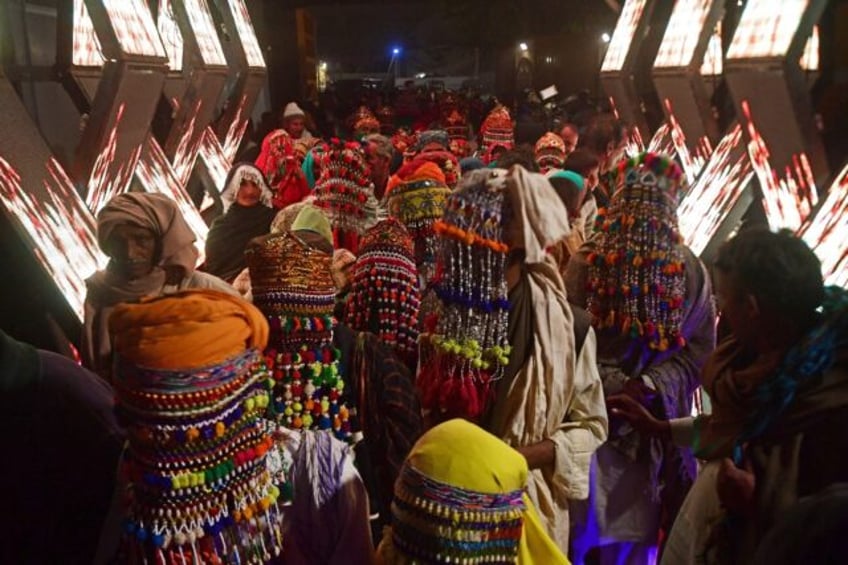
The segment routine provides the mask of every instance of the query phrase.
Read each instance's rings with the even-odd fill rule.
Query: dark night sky
[[[342,65],[346,71],[383,71],[389,64],[391,45],[403,46],[408,72],[428,71],[427,65],[450,69],[451,59],[467,60],[477,46],[481,52],[481,62],[485,64],[488,54],[495,49],[535,36],[555,35],[588,28],[601,32],[613,28],[616,16],[604,0],[480,0],[448,1],[442,0],[403,2],[316,2],[305,1],[317,22],[319,58]]]

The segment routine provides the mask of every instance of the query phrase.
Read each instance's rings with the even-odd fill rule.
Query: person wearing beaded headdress
[[[345,323],[355,331],[368,331],[377,335],[384,343],[393,348],[412,370],[417,366],[418,317],[420,302],[419,280],[415,260],[413,240],[403,225],[395,217],[379,222],[363,236],[360,252],[352,269],[352,287],[348,295],[345,310]]]
[[[546,178],[516,165],[511,171],[484,169],[467,173],[447,202],[442,220],[435,226],[442,242],[434,285],[443,308],[424,322],[418,382],[427,416],[433,421],[459,416],[475,420],[524,455],[531,470],[527,491],[538,509],[543,526],[563,552],[568,551],[569,501],[587,497],[590,455],[606,437],[606,412],[594,357],[594,336],[587,324],[580,324],[567,302],[563,282],[546,249],[569,233],[566,210]]]
[[[433,230],[434,223],[441,218],[447,199],[451,192],[443,172],[436,164],[422,160],[414,160],[400,169],[390,182],[391,186],[386,198],[386,209],[389,215],[401,221],[412,236],[415,247],[415,263],[420,276],[422,288],[426,288],[435,271],[437,244],[436,234]]]
[[[378,526],[387,519],[391,485],[405,456],[421,431],[421,413],[412,377],[403,362],[373,334],[353,331],[333,317],[337,288],[332,276],[332,253],[325,250],[326,236],[294,230],[253,240],[248,249],[248,259],[255,303],[270,321],[271,333],[266,359],[275,384],[271,408],[279,422],[292,429],[318,429],[332,431],[339,439],[356,444],[356,463],[368,489],[372,512],[381,517],[373,523]]]
[[[569,561],[544,531],[533,503],[526,491],[529,474],[527,463],[521,455],[498,438],[463,419],[454,419],[434,427],[421,437],[406,460],[394,490],[391,528],[387,528],[378,550],[378,560],[384,565],[411,565],[417,563],[460,563],[472,565],[484,563],[566,565]]]
[[[195,245],[196,236],[186,221],[174,200],[162,194],[133,192],[114,196],[97,215],[97,235],[100,248],[110,259],[106,268],[97,272],[86,280],[86,294],[82,343],[82,356],[86,367],[108,379],[111,372],[111,355],[112,349],[107,322],[112,309],[121,302],[131,302],[146,296],[157,296],[191,288],[209,288],[236,294],[232,287],[216,276],[196,270],[199,253]]]
[[[534,150],[536,161],[542,173],[546,173],[552,170],[558,169],[562,169],[567,156],[564,142],[561,137],[552,132],[547,132],[536,142]]]
[[[644,434],[671,439],[677,445],[692,449],[700,460],[706,460],[672,527],[662,557],[662,563],[761,563],[753,554],[788,532],[778,524],[799,500],[832,490],[827,487],[848,482],[848,290],[825,284],[821,261],[806,242],[787,229],[774,233],[766,227],[746,227],[719,248],[712,272],[723,323],[728,332],[708,359],[700,375],[704,391],[710,395],[711,413],[668,419],[652,413],[627,396],[609,397],[610,408]],[[785,562],[842,562],[844,555],[836,554],[826,561],[795,553],[783,555]],[[805,539],[807,532],[791,531],[790,543]],[[824,519],[817,508],[815,520]]]
[[[468,141],[469,137],[469,130],[467,121],[463,115],[454,108],[444,120],[444,127],[449,137],[449,148],[459,160],[469,156],[471,152]]]
[[[381,123],[373,113],[365,106],[361,106],[351,118],[352,126],[352,138],[355,140],[361,140],[366,136],[372,134],[380,134],[381,130]]]
[[[380,207],[375,195],[370,166],[360,145],[356,143],[345,143],[339,140],[332,141],[323,147],[320,161],[321,175],[314,188],[315,200],[314,204],[324,210],[330,220],[334,234],[334,247],[348,249],[355,254],[358,247],[358,240],[362,233],[376,222],[380,213]]]
[[[123,536],[118,556],[121,563],[153,562],[173,565],[194,562],[232,562],[268,563],[280,556],[283,549],[281,491],[274,483],[267,462],[274,443],[259,420],[270,401],[268,376],[260,354],[268,338],[268,325],[259,311],[239,298],[213,291],[186,291],[178,294],[115,307],[109,322],[116,353],[115,389],[118,415],[126,424],[129,442],[123,461],[123,473],[129,483],[125,500]]]
[[[273,207],[274,196],[260,170],[250,163],[241,163],[234,166],[229,175],[220,197],[224,207],[224,213],[213,221],[205,245],[206,259],[203,268],[206,272],[219,277],[231,283],[246,266],[244,258],[244,248],[251,239],[267,233],[276,213]]]
[[[482,139],[480,157],[488,165],[497,161],[499,154],[513,149],[515,145],[514,134],[514,124],[508,110],[505,106],[498,104],[489,114],[481,125],[480,131]]]
[[[618,190],[612,194],[609,207],[600,209],[595,224],[596,234],[571,259],[565,272],[570,301],[589,310],[598,338],[598,363],[605,395],[627,394],[658,415],[676,419],[690,414],[701,368],[715,345],[715,319],[709,275],[700,260],[683,244],[678,230],[676,209],[682,182],[682,170],[669,158],[646,152],[618,164]],[[646,563],[656,558],[659,531],[669,529],[695,477],[696,465],[690,451],[676,448],[669,442],[642,436],[631,427],[619,421],[611,429],[610,440],[596,452],[593,462],[593,484],[589,502],[578,511],[585,518],[574,532],[573,548],[577,563],[582,563],[586,553],[598,547],[604,562]]]

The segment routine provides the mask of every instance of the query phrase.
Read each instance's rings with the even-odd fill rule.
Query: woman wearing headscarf
[[[100,247],[110,259],[106,269],[99,271],[87,280],[82,351],[86,365],[102,376],[108,377],[110,373],[112,348],[107,325],[110,312],[119,303],[136,301],[142,297],[164,295],[191,288],[207,288],[235,294],[235,290],[215,276],[194,270],[199,255],[194,243],[196,238],[173,200],[164,195],[151,193],[126,193],[115,197],[99,212],[97,234]]]
[[[262,143],[260,155],[255,162],[256,167],[262,172],[273,194],[272,205],[279,210],[300,201],[310,194],[310,189],[304,172],[301,168],[301,164],[295,144],[286,130],[279,129],[273,131],[266,136]]]
[[[235,165],[230,173],[221,196],[225,214],[215,219],[211,226],[206,243],[206,259],[204,270],[229,282],[233,281],[246,266],[244,251],[247,244],[253,238],[267,234],[276,214],[272,205],[273,195],[259,169],[247,162]]]
[[[411,565],[417,563],[499,563],[565,565],[569,561],[545,532],[533,503],[526,491],[529,477],[527,462],[518,452],[493,435],[462,419],[453,419],[433,428],[420,438],[405,461],[395,486],[391,528],[387,528],[378,550],[378,562],[382,565]]]

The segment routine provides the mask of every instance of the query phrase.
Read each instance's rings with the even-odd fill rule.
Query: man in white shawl
[[[607,438],[607,419],[602,386],[595,362],[595,337],[585,312],[569,306],[563,282],[553,258],[545,250],[569,234],[568,217],[564,205],[544,175],[527,172],[523,167],[514,167],[508,172],[499,172],[506,191],[506,206],[509,210],[505,227],[505,239],[510,249],[506,272],[510,303],[509,322],[509,340],[512,350],[503,378],[496,382],[495,400],[488,415],[486,427],[524,455],[531,470],[528,491],[549,534],[564,552],[568,551],[569,521],[569,501],[587,499],[589,490],[589,472],[591,455]]]

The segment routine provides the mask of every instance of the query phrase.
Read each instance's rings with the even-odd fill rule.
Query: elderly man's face
[[[153,270],[157,244],[156,236],[151,230],[130,224],[124,224],[116,227],[112,233],[107,243],[108,252],[116,270],[123,276],[129,280],[133,280],[144,277]]]

